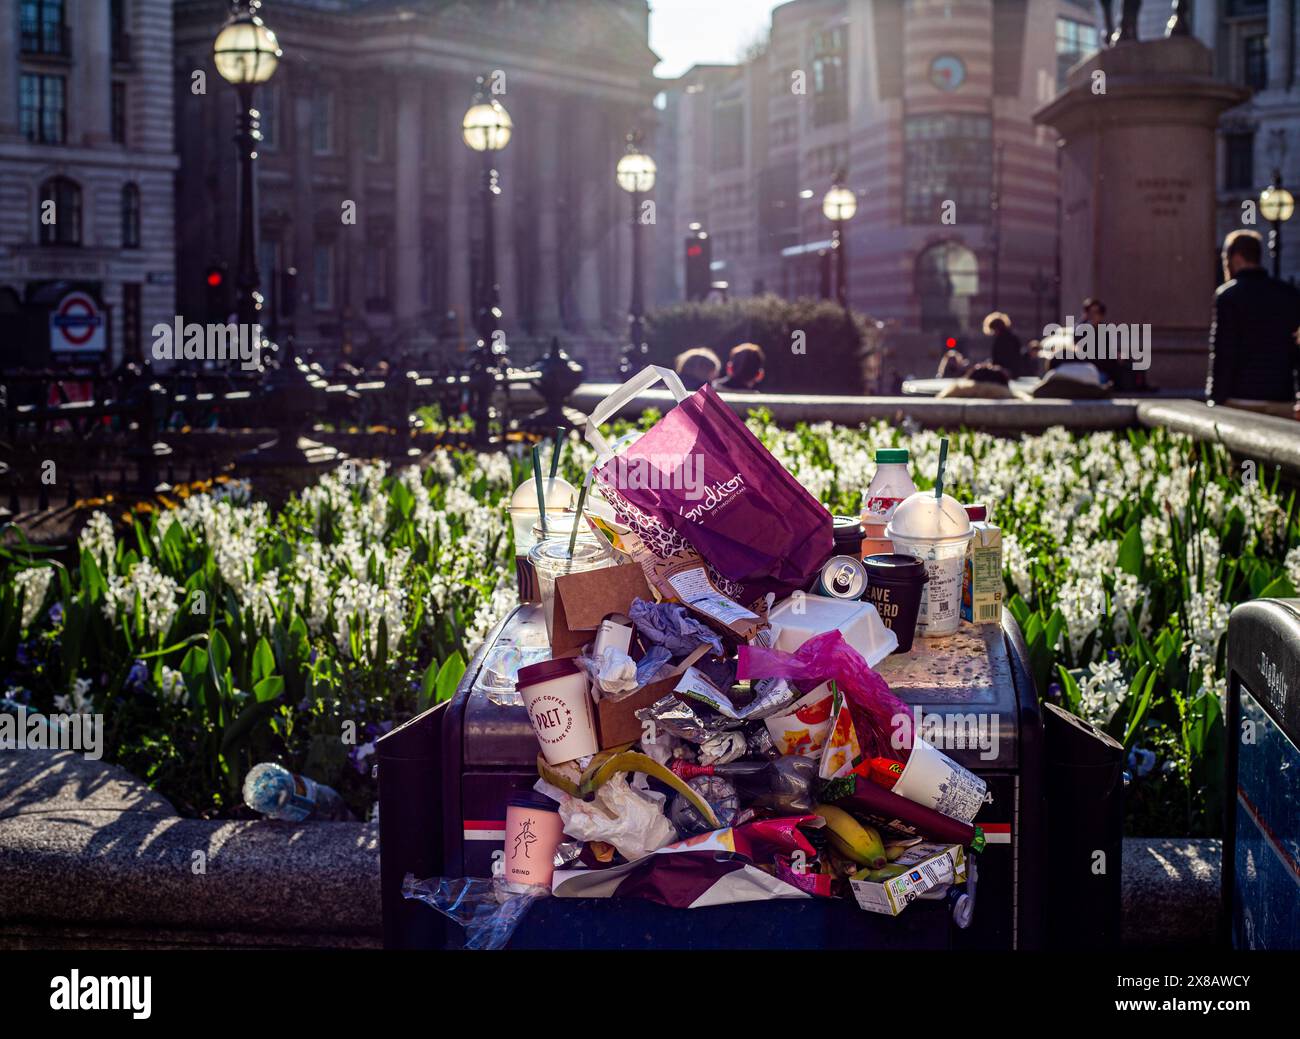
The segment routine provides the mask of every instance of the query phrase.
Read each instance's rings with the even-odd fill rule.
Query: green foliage
[[[866,392],[865,372],[871,356],[879,352],[881,336],[875,321],[858,313],[847,313],[834,302],[814,299],[784,300],[771,294],[719,303],[690,302],[659,308],[647,314],[646,337],[653,363],[672,367],[675,356],[690,347],[707,346],[714,350],[725,364],[730,348],[749,341],[762,347],[766,356],[766,375],[761,388],[780,392],[853,394]]]

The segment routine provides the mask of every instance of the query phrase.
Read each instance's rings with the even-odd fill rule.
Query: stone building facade
[[[23,305],[40,318],[0,345],[0,365],[43,365],[51,360],[49,327],[42,315],[73,291],[87,293],[98,311],[108,355],[78,358],[115,363],[148,350],[148,330],[157,322],[172,322],[175,312],[174,169],[171,62],[172,8],[170,0],[0,0],[0,213],[0,287],[10,307]]]
[[[769,44],[742,66],[694,68],[669,88],[664,128],[677,139],[671,211],[679,222],[700,221],[712,236],[715,277],[740,296],[764,290],[788,297],[820,294],[832,227],[822,213],[822,198],[840,169],[859,200],[846,232],[849,304],[891,325],[894,375],[929,375],[947,337],[977,339],[979,323],[990,309],[1007,311],[1023,338],[1037,338],[1043,326],[1079,303],[1057,298],[1057,176],[1055,136],[1033,125],[1030,113],[1054,95],[1068,68],[1098,46],[1099,7],[1088,0],[792,0],[773,11]]]
[[[484,252],[480,158],[463,143],[460,123],[474,96],[476,77],[488,73],[515,125],[510,143],[496,158],[501,195],[497,198],[495,244],[505,330],[512,359],[531,361],[555,334],[599,376],[613,371],[626,322],[630,280],[630,203],[615,183],[614,170],[628,130],[651,122],[654,91],[646,0],[491,0],[451,3],[423,0],[276,0],[261,11],[285,51],[276,73],[257,98],[265,138],[258,161],[259,264],[270,327],[326,360],[345,350],[355,359],[432,364],[455,359],[474,344],[475,291]],[[235,258],[235,91],[215,73],[210,50],[227,8],[220,0],[177,0],[175,78],[180,156],[178,240],[181,306],[202,308],[206,269]],[[193,72],[207,70],[207,94],[192,92]],[[348,203],[355,203],[355,224],[344,219]]]

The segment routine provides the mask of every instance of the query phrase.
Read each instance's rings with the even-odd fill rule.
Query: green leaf
[[[1140,577],[1142,573],[1144,558],[1144,549],[1141,534],[1140,525],[1135,524],[1126,531],[1118,552],[1118,566],[1121,571]]]
[[[445,661],[439,671],[435,684],[435,703],[440,703],[452,698],[466,670],[466,665],[459,651],[454,651]]]
[[[1258,597],[1263,598],[1293,598],[1297,597],[1297,591],[1286,574],[1279,574],[1259,592]]]
[[[266,702],[277,699],[282,695],[285,687],[285,682],[282,676],[273,675],[264,678],[254,684],[253,691],[257,702]]]
[[[438,671],[438,662],[436,658],[430,661],[423,674],[416,708],[421,712],[428,708],[434,702],[433,698],[435,694]]]
[[[274,654],[268,640],[263,636],[257,642],[252,656],[251,673],[252,683],[256,684],[274,673],[276,664]]]

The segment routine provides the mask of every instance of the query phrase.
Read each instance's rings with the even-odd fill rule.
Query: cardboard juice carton
[[[976,624],[1000,624],[1004,592],[1002,560],[1002,536],[999,526],[987,521],[974,521],[971,525],[975,533],[968,546],[964,567],[961,607],[961,620]]]

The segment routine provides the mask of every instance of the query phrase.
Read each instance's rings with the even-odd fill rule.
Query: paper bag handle
[[[636,397],[659,381],[663,381],[678,404],[690,395],[673,369],[651,365],[643,369],[608,395],[593,411],[587,420],[584,433],[586,439],[597,451],[597,463],[605,462],[612,454],[608,443],[598,427],[608,421]]]

